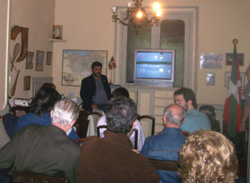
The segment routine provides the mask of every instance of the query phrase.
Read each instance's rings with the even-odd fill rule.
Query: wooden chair
[[[79,137],[82,138],[86,138],[87,132],[89,125],[89,119],[88,119],[90,115],[96,115],[100,117],[103,115],[98,112],[90,112],[90,113],[83,109],[81,109],[79,113],[79,116],[77,120],[75,125],[76,129],[76,131]]]
[[[137,120],[141,122],[142,124],[142,120],[145,119],[151,120],[151,136],[155,135],[154,134],[155,128],[155,117],[151,115],[138,115]]]
[[[28,172],[18,171],[15,170],[10,172],[10,178],[12,183],[68,183],[70,182],[68,178],[53,176],[44,175],[32,173]]]
[[[153,164],[156,170],[160,170],[173,171],[177,171],[178,169],[178,161],[174,161],[162,160],[153,159],[149,159],[149,162]]]

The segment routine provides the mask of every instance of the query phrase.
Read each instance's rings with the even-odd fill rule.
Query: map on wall
[[[82,79],[88,76],[92,73],[91,69],[91,65],[94,61],[98,61],[102,63],[103,66],[102,73],[106,75],[107,61],[107,56],[108,52],[107,51],[93,50],[63,50],[63,56],[62,61],[63,59],[62,76],[62,85],[67,86],[81,86],[81,83]]]

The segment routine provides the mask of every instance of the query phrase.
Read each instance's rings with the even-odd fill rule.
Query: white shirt
[[[138,137],[137,150],[140,151],[141,151],[142,148],[145,140],[143,129],[141,124],[137,119],[136,121],[135,127],[138,131]],[[106,121],[106,117],[105,115],[101,117],[98,122],[97,127],[99,126],[106,125],[107,125]],[[135,137],[135,132],[133,131],[129,137],[134,147]],[[103,138],[104,136],[104,131],[107,129],[100,129],[100,138]]]

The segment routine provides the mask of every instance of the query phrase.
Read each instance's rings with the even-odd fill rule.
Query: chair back
[[[178,169],[178,161],[174,161],[162,160],[153,159],[149,159],[149,162],[153,164],[156,170],[174,171],[177,171]]]
[[[70,182],[68,178],[53,176],[44,175],[27,172],[19,171],[13,170],[15,171],[11,171],[10,174],[11,182],[14,183],[68,183]]]
[[[100,117],[103,116],[98,112],[90,112],[90,113],[83,109],[81,109],[79,113],[79,116],[77,120],[75,125],[76,127],[76,131],[79,137],[82,138],[86,138],[87,134],[87,132],[89,125],[89,116],[92,115],[96,115]]]
[[[147,131],[149,131],[149,135],[145,135],[145,139],[147,136],[152,136],[154,135],[155,127],[155,117],[151,115],[138,115],[137,120],[140,121],[143,127],[146,125],[142,124],[146,122],[149,124],[151,123],[151,128]],[[144,135],[145,133],[145,128],[144,130]]]

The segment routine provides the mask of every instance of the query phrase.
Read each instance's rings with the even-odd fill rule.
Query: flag
[[[110,70],[113,70],[111,69],[116,68],[116,64],[114,59],[113,56],[112,57],[108,65]]]
[[[228,124],[228,128],[227,130],[230,137],[234,137],[237,132],[239,132],[239,128],[241,123],[242,118],[242,114],[241,95],[241,82],[239,68],[239,60],[237,60],[237,55],[236,44],[234,44],[234,48],[233,59],[232,68],[231,79],[229,82],[229,87],[227,92],[227,96],[225,102],[223,118],[226,123]]]

